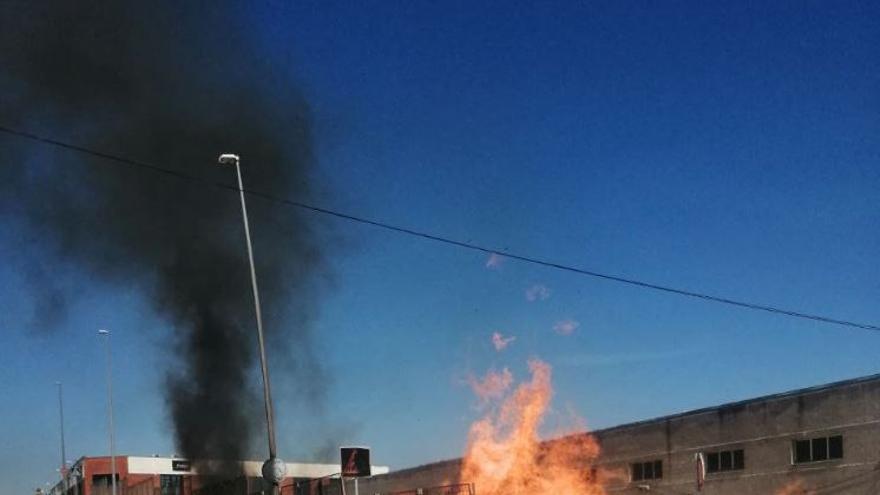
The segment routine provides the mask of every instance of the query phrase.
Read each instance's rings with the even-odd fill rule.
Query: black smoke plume
[[[0,125],[42,132],[84,146],[148,162],[212,182],[235,186],[234,168],[216,165],[220,152],[241,154],[245,187],[281,197],[309,200],[313,160],[308,105],[292,83],[288,65],[269,58],[250,34],[260,30],[248,20],[247,2],[236,6],[225,2],[7,1],[0,8]],[[14,153],[11,138],[4,137],[0,197],[6,219],[24,225],[36,242],[58,262],[69,263],[101,284],[139,287],[168,322],[176,345],[164,346],[177,364],[167,375],[166,399],[179,450],[192,459],[241,459],[258,450],[248,442],[265,439],[260,390],[252,378],[256,365],[256,336],[238,193],[118,164],[99,158],[35,144]],[[249,203],[258,274],[267,320],[270,365],[276,374],[293,369],[298,397],[318,402],[324,378],[309,331],[317,290],[326,274],[318,233],[299,212],[252,198]],[[53,308],[47,326],[64,317],[62,308],[71,295],[52,286],[51,263],[41,260],[25,270],[38,307]]]

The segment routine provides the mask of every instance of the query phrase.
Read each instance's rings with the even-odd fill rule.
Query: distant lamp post
[[[62,485],[66,495],[69,488],[69,483],[67,473],[68,473],[65,448],[64,422],[63,407],[63,386],[60,381],[56,383],[58,391],[59,418],[60,424],[60,437],[61,459],[60,475],[62,479]]]
[[[265,413],[267,426],[269,449],[269,459],[263,464],[262,471],[263,477],[272,484],[272,494],[278,494],[279,486],[286,473],[286,464],[277,457],[274,424],[274,417],[271,396],[270,384],[264,340],[260,302],[248,218],[240,164],[240,156],[233,154],[221,154],[218,160],[219,164],[227,166],[234,165],[236,171],[249,263],[256,318],[259,353],[263,385]]]
[[[108,400],[109,445],[111,461],[111,479],[112,495],[117,495],[116,468],[115,457],[113,413],[112,390],[112,368],[110,338],[110,331],[105,329],[100,329],[97,334],[104,338],[106,353],[106,365]]]

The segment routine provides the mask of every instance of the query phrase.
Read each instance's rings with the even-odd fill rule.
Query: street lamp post
[[[277,494],[279,490],[279,485],[286,473],[286,464],[277,457],[274,424],[274,417],[271,396],[270,384],[264,340],[260,302],[247,212],[239,156],[234,154],[222,154],[218,160],[221,165],[234,165],[236,171],[249,263],[256,319],[260,361],[263,384],[263,390],[269,449],[269,458],[262,467],[262,473],[265,479],[272,484],[272,493]]]
[[[114,443],[113,407],[112,398],[112,369],[110,339],[110,331],[105,329],[98,330],[98,335],[104,337],[106,353],[106,364],[108,400],[109,443],[111,462],[111,479],[112,495],[117,495],[116,469]]]
[[[63,403],[63,387],[60,381],[55,383],[58,389],[58,402],[59,408],[60,430],[61,463],[60,472],[62,479],[62,485],[66,495],[69,489],[68,483],[67,470],[65,446],[64,426]]]

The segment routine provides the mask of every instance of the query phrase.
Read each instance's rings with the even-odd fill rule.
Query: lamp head
[[[218,159],[218,163],[221,165],[237,165],[240,159],[239,155],[233,154],[221,154]]]

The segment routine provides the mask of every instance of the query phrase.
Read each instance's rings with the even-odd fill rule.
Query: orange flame
[[[788,483],[783,487],[775,492],[775,495],[811,495],[816,492],[807,489],[802,481],[796,480]]]
[[[473,392],[480,400],[483,405],[487,404],[491,400],[501,398],[510,387],[514,378],[508,368],[504,368],[500,373],[493,370],[489,370],[483,379],[479,380],[473,376],[468,376],[468,382]]]
[[[552,393],[550,365],[535,359],[528,361],[532,377],[531,382],[521,383],[507,398],[498,397],[499,407],[471,426],[460,478],[462,482],[473,483],[479,495],[604,495],[605,491],[600,484],[600,475],[591,466],[599,454],[598,444],[591,435],[584,433],[566,436],[545,443],[540,440],[538,430],[547,411]]]

